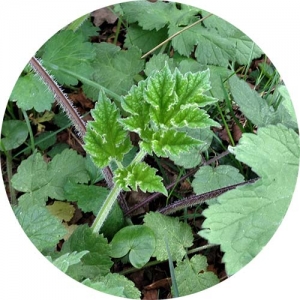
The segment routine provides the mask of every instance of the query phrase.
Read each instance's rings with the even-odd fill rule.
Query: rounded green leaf
[[[129,259],[132,265],[137,268],[141,268],[143,266],[148,262],[154,251],[156,243],[154,234],[152,230],[148,227],[141,225],[133,225],[122,228],[114,237],[111,243],[112,247],[111,256],[115,258],[120,258],[124,256],[129,252]]]
[[[28,130],[25,122],[18,120],[9,120],[3,122],[2,130],[1,134],[4,136],[1,140],[0,146],[0,150],[2,151],[6,150],[6,151],[14,149],[18,147],[26,141],[28,134]]]

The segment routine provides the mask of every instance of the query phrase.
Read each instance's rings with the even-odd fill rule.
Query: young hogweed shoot
[[[142,162],[145,156],[154,154],[160,157],[169,157],[169,155],[178,155],[184,152],[189,152],[191,148],[200,146],[204,143],[200,140],[192,137],[184,130],[188,128],[204,128],[212,126],[219,126],[201,107],[214,103],[218,100],[205,94],[210,88],[209,71],[181,74],[177,68],[172,74],[167,64],[162,70],[153,74],[145,80],[139,82],[138,86],[133,86],[127,95],[123,97],[121,104],[128,117],[122,117],[119,108],[101,91],[98,102],[92,112],[94,120],[87,123],[87,132],[84,138],[85,144],[85,150],[89,153],[95,164],[102,168],[108,166],[112,161],[117,162],[118,167],[114,173],[114,181],[115,185],[95,220],[93,227],[95,232],[99,231],[115,201],[118,193],[122,190],[128,191],[133,190],[137,192],[138,188],[144,192],[159,192],[167,196],[167,191],[160,176],[156,175],[157,170]],[[139,151],[131,163],[126,168],[122,164],[123,156],[130,151],[132,147],[129,136],[129,132],[135,132],[140,136]]]

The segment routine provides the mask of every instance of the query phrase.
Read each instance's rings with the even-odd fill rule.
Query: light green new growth
[[[94,232],[98,232],[101,227],[121,190],[136,190],[140,189],[145,192],[160,192],[167,196],[167,192],[162,182],[162,178],[156,174],[156,169],[152,168],[142,161],[146,154],[155,154],[160,157],[178,156],[183,153],[187,153],[196,147],[202,146],[204,142],[188,134],[187,128],[199,129],[214,126],[219,126],[218,122],[213,121],[204,110],[200,108],[214,103],[218,100],[204,94],[210,89],[209,71],[193,73],[189,72],[184,75],[177,69],[172,73],[167,64],[161,71],[152,73],[146,80],[140,81],[137,86],[133,86],[127,95],[123,97],[121,105],[127,116],[122,118],[119,108],[101,91],[98,102],[91,114],[95,120],[88,123],[85,138],[85,149],[96,165],[102,168],[113,162],[118,166],[114,180],[115,184],[98,214],[92,227]],[[140,137],[140,150],[130,164],[125,168],[122,163],[123,158],[132,148],[129,136],[129,131],[136,132]]]

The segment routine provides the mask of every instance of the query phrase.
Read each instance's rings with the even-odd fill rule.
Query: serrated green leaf
[[[152,229],[155,235],[156,241],[156,248],[153,254],[154,257],[161,261],[163,260],[167,260],[168,256],[165,242],[164,237],[168,237],[168,244],[173,261],[181,261],[186,252],[185,248],[191,247],[193,243],[193,237],[191,229],[188,224],[179,221],[179,219],[166,216],[158,213],[151,212],[145,215],[144,220],[145,225]]]
[[[145,100],[151,105],[150,112],[150,117],[153,122],[158,126],[167,125],[172,115],[173,110],[174,106],[178,101],[177,96],[174,90],[175,84],[172,74],[167,64],[160,72],[157,72],[150,77],[147,82],[147,88],[145,94]]]
[[[52,263],[59,269],[63,272],[66,273],[69,267],[70,266],[75,264],[80,263],[82,257],[88,253],[90,252],[85,250],[78,253],[75,251],[71,253],[67,253],[62,255],[54,260],[49,256],[46,256],[47,259]]]
[[[28,135],[28,129],[26,123],[22,121],[18,120],[7,120],[3,121],[1,134],[4,137],[0,139],[0,151],[8,151],[16,148],[23,144],[26,140]]]
[[[85,40],[85,37],[79,32],[74,32],[71,30],[65,30],[57,33],[53,36],[44,44],[42,58],[44,66],[46,67],[60,84],[75,85],[78,83],[78,79],[59,70],[60,67],[81,75],[81,76],[89,78],[94,69],[91,64],[92,61],[95,57],[95,51],[93,45]]]
[[[85,168],[85,163],[84,158],[76,153],[76,151],[70,149],[66,149],[60,154],[55,156],[50,163],[47,164],[43,159],[40,153],[36,152],[28,158],[22,162],[18,168],[18,172],[12,177],[12,184],[15,189],[24,192],[35,192],[37,191],[46,197],[48,196],[54,199],[61,200],[65,200],[63,189],[65,184],[68,180],[72,180],[76,182],[84,183],[88,181],[89,178]]]
[[[164,186],[162,182],[162,178],[156,175],[157,170],[151,167],[143,162],[139,162],[141,163],[129,165],[127,168],[121,169],[116,170],[115,177],[115,182],[119,185],[125,190],[130,190],[130,188],[136,192],[139,188],[144,192],[160,192],[167,196],[167,191]]]
[[[214,103],[218,100],[203,94],[203,93],[208,91],[211,87],[210,80],[210,74],[209,70],[201,71],[194,73],[189,72],[184,75],[181,74],[178,69],[176,69],[174,75],[176,82],[175,90],[178,96],[178,102],[180,105],[193,104],[197,104],[200,108],[210,104]]]
[[[265,126],[269,124],[274,124],[278,123],[278,122],[275,110],[273,107],[268,105],[267,101],[260,97],[258,93],[254,90],[252,90],[249,86],[244,80],[240,80],[237,76],[232,76],[229,80],[230,87],[234,100],[239,106],[240,109],[251,122],[258,126]]]
[[[68,180],[64,187],[64,193],[66,200],[76,202],[79,208],[84,212],[92,212],[96,215],[103,203],[109,193],[108,189],[103,187],[91,185],[87,185],[79,184]]]
[[[92,282],[88,279],[83,281],[82,283],[95,289],[105,293],[111,294],[115,296],[118,296],[131,299],[140,299],[141,295],[140,291],[135,287],[133,282],[128,279],[124,276],[116,273],[108,273],[105,277],[101,277],[98,281]]]
[[[277,110],[279,116],[280,122],[289,128],[298,129],[297,119],[291,98],[286,87],[286,86],[281,85],[278,89],[279,94],[280,93],[283,98],[280,103]]]
[[[86,250],[90,252],[83,257],[82,256],[81,262],[75,265],[70,266],[67,272],[68,275],[77,280],[80,281],[84,278],[88,278],[92,279],[100,275],[105,275],[110,272],[110,269],[113,264],[109,256],[110,252],[110,247],[106,239],[102,236],[92,232],[92,229],[85,225],[81,225],[83,226],[78,226],[74,232],[70,237],[63,245],[62,250],[62,254],[76,251],[79,252]]]
[[[161,132],[157,132],[153,135],[153,139],[151,143],[152,150],[159,156],[164,157],[168,157],[169,155],[173,155],[178,156],[182,152],[187,152],[194,147],[199,147],[204,143],[201,141],[193,138],[187,135],[186,133],[177,131],[170,129],[171,130]]]
[[[23,76],[19,77],[10,96],[11,101],[17,102],[18,107],[27,110],[34,109],[38,112],[42,112],[46,110],[51,110],[52,103],[55,101],[53,94],[46,86],[37,76],[30,72]]]
[[[192,181],[192,186],[196,194],[200,194],[208,192],[224,187],[235,184],[240,183],[244,181],[244,177],[240,174],[238,169],[228,165],[222,165],[215,168],[208,166],[203,166],[195,173],[193,183]]]
[[[181,297],[192,294],[202,291],[219,283],[218,277],[212,272],[207,271],[207,266],[206,257],[201,255],[194,255],[190,260],[186,259],[183,261],[178,263],[175,269],[175,274],[178,285],[179,294]]]
[[[41,194],[37,193],[28,193],[23,195],[19,199],[18,205],[13,208],[16,216],[21,226],[25,233],[38,250],[41,251],[48,248],[52,248],[56,246],[60,239],[66,234],[66,230],[59,219],[51,214],[48,209],[44,206],[45,202],[45,198]]]
[[[166,28],[163,28],[158,31],[154,30],[150,31],[148,30],[144,30],[139,26],[138,25],[133,23],[128,28],[126,33],[126,37],[124,45],[126,48],[137,47],[141,49],[142,53],[145,53],[151,50],[156,46],[162,42],[168,37]],[[159,51],[158,49],[157,52]]]
[[[84,138],[85,144],[85,149],[89,154],[97,166],[102,167],[107,166],[111,160],[123,161],[123,157],[132,147],[131,143],[126,132],[117,121],[120,119],[120,114],[115,104],[110,101],[105,95],[104,93],[100,93],[99,100],[92,112],[92,115],[95,121],[90,121],[87,126],[87,132]]]
[[[180,129],[185,132],[190,136],[194,138],[202,141],[203,143],[201,146],[192,148],[187,152],[183,152],[178,155],[169,155],[169,158],[174,161],[175,165],[182,166],[187,169],[195,167],[200,164],[200,163],[202,159],[201,152],[203,152],[207,150],[211,144],[213,136],[213,134],[211,130],[207,128],[201,129],[182,128],[184,129]]]
[[[168,4],[160,2],[160,1],[153,3],[142,1],[137,2],[129,2],[120,4],[124,14],[124,16],[129,23],[133,23],[137,22],[145,30],[152,30],[154,29],[158,31],[162,28],[167,24],[170,17],[174,11],[173,8],[173,4],[169,3]]]
[[[122,95],[126,94],[130,88],[134,84],[133,77],[143,70],[144,64],[143,60],[140,59],[141,53],[139,49],[133,47],[125,51],[118,47],[112,44],[102,42],[102,43],[94,45],[96,52],[96,57],[93,63],[93,69],[90,73],[88,78],[91,78],[95,82],[101,85],[117,94]],[[83,85],[83,89],[87,96],[93,99],[97,99],[98,97],[99,90]]]
[[[154,251],[155,247],[155,238],[154,234],[150,228],[142,225],[131,225],[123,228],[115,234],[111,242],[112,249],[111,252],[111,256],[115,258],[120,258],[124,256],[129,252],[129,260],[132,265],[136,268],[140,268],[144,266],[150,259]]]
[[[214,126],[218,127],[221,125],[215,121],[211,119],[210,118],[208,114],[204,111],[199,109],[196,105],[192,105],[194,106],[186,106],[181,109],[175,116],[175,117],[171,119],[170,123],[175,127],[203,128]]]
[[[153,73],[158,71],[162,69],[165,65],[167,63],[171,71],[174,72],[175,70],[176,64],[173,59],[174,58],[170,58],[167,54],[163,53],[158,53],[160,54],[154,55],[152,56],[146,64],[145,70],[144,70],[146,75],[149,77]]]
[[[258,129],[257,135],[251,134],[244,134],[236,147],[231,150],[239,160],[249,165],[261,178],[253,184],[239,187],[220,196],[217,203],[212,205],[204,211],[205,221],[199,234],[211,243],[218,243],[225,253],[223,260],[226,266],[227,274],[232,275],[254,258],[271,238],[283,219],[291,199],[294,190],[298,172],[299,160],[299,137],[294,131],[281,125],[270,125],[266,127]]]

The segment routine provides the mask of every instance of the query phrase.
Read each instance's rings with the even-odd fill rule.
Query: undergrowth
[[[299,156],[298,125],[290,97],[279,73],[259,47],[239,30],[223,20],[200,9],[176,3],[139,1],[119,4],[109,8],[110,17],[115,17],[96,27],[101,10],[78,19],[55,34],[39,49],[22,72],[11,94],[3,122],[1,144],[3,178],[12,207],[24,231],[41,253],[59,269],[78,281],[100,291],[125,298],[176,297],[196,293],[214,285],[237,272],[257,255],[275,232],[284,216],[292,196],[298,172]]]

